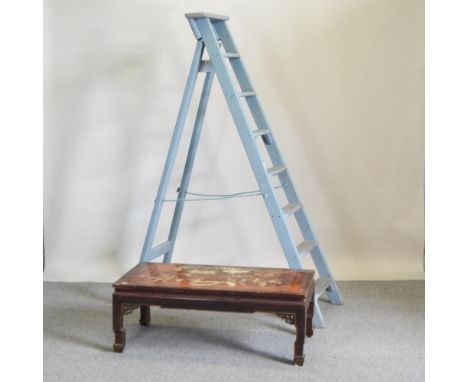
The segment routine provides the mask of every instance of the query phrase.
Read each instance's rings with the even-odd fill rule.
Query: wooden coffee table
[[[303,347],[305,336],[311,337],[313,333],[312,320],[314,305],[314,271],[271,268],[256,268],[221,266],[156,263],[140,263],[112,285],[115,289],[113,295],[113,329],[115,333],[115,342],[113,348],[115,352],[122,352],[125,346],[125,330],[123,324],[124,313],[130,308],[140,307],[140,325],[150,325],[150,304],[166,308],[171,308],[252,313],[258,311],[275,313],[291,317],[296,329],[296,339],[294,345],[294,364],[302,365],[304,361]]]

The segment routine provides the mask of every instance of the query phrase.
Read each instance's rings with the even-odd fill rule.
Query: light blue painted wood
[[[230,20],[228,16],[210,13],[202,12],[199,12],[195,13],[187,13],[185,14],[186,18],[190,20],[190,19],[207,18],[211,20],[212,21],[225,21]]]
[[[284,253],[291,268],[302,268],[301,258],[306,254],[310,254],[320,276],[317,281],[318,286],[314,319],[314,327],[323,327],[324,323],[318,300],[322,293],[326,292],[332,304],[342,304],[341,296],[302,204],[297,194],[289,172],[284,162],[267,120],[239,53],[226,24],[227,17],[198,13],[186,15],[195,36],[198,41],[165,166],[149,225],[140,261],[148,261],[164,255],[164,262],[171,261],[186,196],[214,75],[216,73],[238,132]],[[198,72],[206,72],[206,75],[179,191],[168,240],[152,249],[152,244],[183,128]],[[296,219],[304,240],[302,243],[295,243],[288,226],[288,215]],[[289,204],[281,207],[272,180],[275,175],[279,178]],[[273,167],[266,169],[258,145],[262,141],[265,146]],[[205,47],[209,53],[210,61],[201,60]],[[252,115],[256,126],[249,126],[248,112]],[[231,65],[236,78],[230,75],[227,64]],[[236,80],[240,87],[240,92],[236,85]]]
[[[246,100],[253,118],[255,121],[258,129],[271,129],[261,105],[258,97],[249,97]],[[309,219],[303,207],[294,214],[297,222],[305,241],[317,241],[317,239]],[[323,254],[319,242],[311,251],[311,255],[318,272],[320,276],[331,277],[331,271]],[[286,184],[284,191],[288,201],[291,203],[301,203],[295,189],[294,184],[289,171],[282,171],[278,176],[281,184]],[[242,60],[238,59],[230,61],[234,72],[240,84],[242,89],[253,89],[253,87]],[[272,133],[270,133],[265,147],[274,166],[284,166],[284,161]],[[238,52],[226,23],[216,23],[215,27],[227,51]],[[342,304],[342,299],[334,280],[327,293],[332,304]]]
[[[204,118],[212,85],[214,73],[209,71],[206,75],[198,109],[195,121],[192,135],[181,181],[178,193],[177,201],[172,221],[168,240],[173,243],[175,243],[184,205],[184,202],[193,167]],[[171,261],[174,246],[172,246],[170,250],[166,253],[163,261],[166,263]]]
[[[155,247],[151,248],[148,255],[147,256],[146,261],[151,261],[159,257],[164,255],[172,250],[174,244],[175,243],[171,241],[167,241],[163,243],[162,243]]]
[[[189,24],[194,34],[196,39],[199,40],[201,39],[201,36],[198,30],[195,20],[192,18],[190,18],[188,17]]]
[[[316,328],[323,328],[325,327],[325,323],[322,312],[321,311],[320,306],[318,302],[318,299],[315,299],[314,309],[313,320],[313,326]]]
[[[203,43],[198,40],[195,50],[188,78],[175,127],[166,161],[154,205],[140,258],[140,262],[148,261],[150,251],[153,244],[154,238],[162,207],[163,201],[167,191],[177,151],[182,134],[190,102],[192,97],[203,52]]]
[[[213,65],[242,142],[263,197],[281,244],[283,250],[286,256],[288,263],[291,268],[302,268],[293,239],[280,206],[270,178],[267,173],[262,159],[256,145],[252,130],[249,126],[247,117],[241,103],[240,97],[229,74],[224,57],[216,38],[216,33],[212,24],[207,18],[196,19],[197,25]],[[241,90],[250,92],[253,90],[244,88]],[[254,96],[248,98],[257,98]]]

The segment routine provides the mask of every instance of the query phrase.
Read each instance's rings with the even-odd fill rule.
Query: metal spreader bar
[[[290,268],[303,269],[302,261],[305,256],[310,255],[319,275],[316,284],[314,322],[314,327],[324,327],[324,322],[318,300],[325,292],[332,304],[342,304],[341,296],[303,206],[296,192],[288,169],[283,160],[252,83],[249,78],[240,54],[227,27],[228,17],[206,13],[190,13],[186,16],[197,40],[195,51],[187,82],[155,202],[141,255],[140,262],[147,262],[162,256],[165,263],[171,261],[189,183],[214,75],[218,78],[247,156],[282,248]],[[176,156],[197,77],[199,73],[204,73],[205,79],[180,186],[168,239],[159,245],[153,246],[158,223]],[[302,243],[296,243],[289,228],[289,219],[296,219],[303,238]],[[259,145],[264,145],[271,165],[266,166]],[[276,192],[284,192],[288,204],[282,206]],[[274,186],[273,181],[276,176],[283,187]],[[206,49],[210,60],[202,60],[204,49]]]

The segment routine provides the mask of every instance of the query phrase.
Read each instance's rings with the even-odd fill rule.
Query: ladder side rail
[[[269,136],[270,143],[265,145],[273,165],[284,165],[284,161],[280,153],[269,124],[267,120],[260,104],[259,97],[248,97],[246,100],[253,118],[257,125],[258,129],[267,129],[270,131]],[[230,61],[234,72],[240,84],[245,87],[253,90],[253,86],[241,58]],[[219,35],[226,49],[235,52],[239,52],[233,40],[227,25],[224,23],[218,23],[216,26]],[[287,170],[278,175],[282,184],[287,184],[285,191],[287,199],[290,203],[297,203],[299,200]],[[307,225],[303,224],[301,231],[305,237],[303,230],[306,231]],[[308,240],[315,240],[315,238],[308,238]],[[298,211],[297,216],[300,211]]]
[[[269,138],[270,143],[265,145],[273,165],[284,165],[284,161],[278,147],[258,97],[248,97],[246,100],[253,117],[257,125],[258,129],[267,129],[270,131]],[[294,214],[301,232],[305,240],[312,240],[317,241],[314,230],[305,210],[305,208],[302,208]],[[239,58],[234,60],[230,60],[234,72],[243,90],[254,90],[252,84],[242,60]],[[332,277],[330,268],[324,256],[319,243],[317,242],[317,247],[312,250],[311,255],[318,272],[320,276]],[[288,170],[277,175],[281,184],[286,184],[284,190],[287,200],[291,203],[299,202],[299,198],[297,194],[290,174]],[[216,28],[226,51],[235,53],[239,53],[226,23],[217,23]],[[327,291],[331,302],[337,304],[341,303],[341,297],[333,279],[331,286]]]
[[[247,103],[258,128],[259,129],[266,129],[270,130],[269,143],[265,145],[273,165],[284,165],[284,161],[278,147],[258,97],[247,97]],[[310,222],[305,213],[304,208],[301,208],[295,215],[302,234],[305,240],[316,240],[315,235],[311,226]],[[294,185],[288,170],[278,174],[280,182],[287,185],[284,189],[287,200],[291,203],[296,203],[300,201],[295,189]],[[252,90],[253,86],[247,73],[245,66],[241,60],[237,59],[231,61],[232,66],[239,82]],[[238,52],[229,30],[225,23],[218,23],[216,26],[220,37],[226,49]],[[328,266],[322,266],[318,270],[321,275],[329,275]]]
[[[330,267],[322,251],[319,241],[317,241],[315,232],[310,220],[307,215],[306,209],[304,207],[300,209],[294,214],[300,230],[305,240],[311,240],[316,241],[317,245],[311,252],[312,259],[320,276],[332,278],[331,286],[327,289],[327,293],[332,304],[341,304],[342,299],[332,275]],[[295,190],[295,187],[289,170],[283,172],[277,175],[281,184],[285,184],[284,190],[287,200],[292,203],[299,202],[299,198]],[[270,134],[270,144],[265,146],[273,163],[284,163],[273,134]],[[255,120],[260,119],[266,120],[259,103],[250,109]]]
[[[241,58],[240,56],[235,59],[229,61],[232,66],[235,74],[243,90],[247,91],[250,90],[254,90],[253,85],[249,77],[245,68],[242,64]],[[239,53],[238,49],[232,37],[228,27],[226,23],[215,23],[215,28],[225,49],[227,53]],[[258,97],[249,97],[253,99]],[[249,98],[246,99],[249,100]]]
[[[314,329],[315,328],[323,328],[325,327],[324,318],[317,300],[315,300],[314,312],[312,320]]]
[[[265,145],[273,165],[284,165],[284,161],[281,155],[268,122],[264,113],[258,97],[248,97],[246,100],[253,118],[257,125],[258,129],[267,129],[270,131],[269,136],[270,143]],[[231,62],[234,72],[240,84],[253,90],[253,86],[245,67],[241,59],[231,60]],[[287,200],[291,203],[296,203],[300,201],[287,170],[278,175],[281,183],[289,185],[285,189]],[[216,27],[223,43],[226,48],[235,52],[239,52],[233,40],[229,30],[225,23],[218,23]],[[308,225],[306,220],[303,224],[299,224],[304,237],[308,240],[315,240],[315,237],[305,237],[304,232],[308,231]],[[296,216],[300,215],[298,210]]]
[[[188,17],[190,15],[186,14],[187,19],[193,32],[196,39],[200,41],[202,40],[201,32],[200,31],[198,27],[197,21],[201,18],[205,17],[206,16],[192,17],[194,16]],[[210,22],[214,25],[218,24],[219,23],[223,23],[228,20],[228,18],[224,19],[219,18],[215,19],[211,19],[207,16],[210,20]],[[214,31],[215,38],[217,41],[220,40],[220,36],[219,38],[216,28]]]
[[[237,95],[233,82],[227,70],[226,65],[219,46],[216,39],[216,31],[211,23],[208,19],[204,18],[195,20],[209,54],[225,96],[229,108],[233,117],[242,142],[258,184],[264,197],[265,202],[289,265],[292,268],[302,268],[302,265],[298,257],[292,236],[287,225],[269,177],[265,169],[254,139],[248,125],[247,118],[239,98]],[[218,26],[225,23],[220,22],[215,24]]]
[[[316,242],[316,245],[310,253],[317,271],[321,277],[330,277],[331,281],[330,285],[326,290],[328,296],[332,304],[342,304],[342,298],[331,272],[331,269],[326,258],[323,254],[320,243],[316,238],[315,232],[310,220],[307,215],[306,209],[304,207],[300,209],[295,213],[295,217],[301,232],[305,240],[312,240]],[[278,175],[281,184],[288,184],[284,189],[288,200],[299,200],[292,181],[289,171],[284,171]],[[273,138],[272,139],[272,145],[266,147],[271,156],[275,157],[276,155],[280,156],[279,150]],[[317,316],[317,327],[320,320],[320,316]]]
[[[209,98],[210,93],[212,86],[214,74],[213,72],[207,72],[205,78],[193,130],[188,152],[178,193],[176,205],[174,212],[169,234],[168,239],[169,242],[173,243],[169,251],[165,253],[163,262],[167,263],[171,261],[175,243],[184,206],[187,189],[189,184],[198,145]]]
[[[188,110],[193,93],[198,73],[200,63],[203,53],[203,43],[198,40],[195,50],[187,82],[178,115],[173,135],[171,141],[161,180],[156,198],[154,204],[143,247],[140,258],[140,262],[146,262],[152,247],[156,230],[160,215],[164,198],[166,194],[176,156]]]
[[[194,19],[192,18],[187,18],[190,26],[194,35],[197,40],[200,40],[201,38],[201,36],[196,23]]]
[[[269,129],[271,144],[267,144],[266,148],[274,165],[284,165],[284,161],[281,154],[262,107],[258,97],[248,97],[247,102],[253,117],[259,129]],[[285,191],[288,201],[294,203],[300,201],[295,189],[294,185],[288,170],[278,174],[278,176],[282,184],[287,184]],[[306,240],[317,240],[310,223],[302,207],[296,214],[301,231]],[[254,88],[243,63],[240,59],[231,61],[235,73],[240,83],[245,85],[251,89]],[[226,48],[238,52],[229,30],[225,22],[217,24],[218,33],[222,41]]]

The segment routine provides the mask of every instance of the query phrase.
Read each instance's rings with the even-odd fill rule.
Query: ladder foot
[[[317,300],[316,302],[315,300],[314,313],[312,322],[314,328],[324,328],[325,326],[323,316],[321,312],[320,307]]]
[[[336,305],[341,305],[343,304],[341,295],[336,284],[335,280],[332,280],[332,281],[329,287],[326,291],[329,298],[331,304]]]

